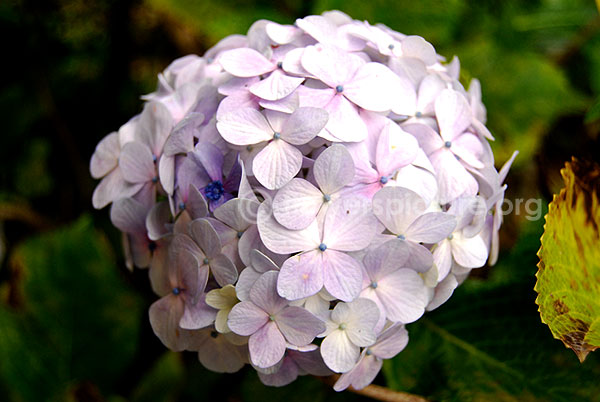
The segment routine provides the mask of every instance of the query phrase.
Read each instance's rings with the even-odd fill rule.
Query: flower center
[[[374,289],[376,289],[378,285],[377,282],[373,281],[372,283],[371,281],[370,287]]]
[[[365,353],[368,357],[369,356],[372,355],[372,351],[369,349],[367,349]]]
[[[148,245],[149,250],[152,252],[154,252],[155,251],[157,247],[155,242],[153,241],[151,241]]]
[[[383,175],[380,179],[380,183],[385,185],[388,181],[389,180],[388,177],[384,176]]]
[[[179,205],[178,204],[180,210],[184,210],[186,206],[184,202],[180,202]]]
[[[151,180],[153,184],[156,184],[158,181],[158,177],[156,176],[151,179]]]
[[[253,148],[251,145],[248,145],[246,148],[247,151],[250,152],[254,149]]]
[[[218,336],[218,332],[216,331],[211,331],[210,336],[213,338],[217,338]]]
[[[406,240],[406,239],[405,235],[401,234],[397,235],[397,238],[401,240]]]
[[[324,252],[327,248],[327,246],[323,243],[321,243],[318,248],[319,248],[320,251]]]
[[[388,47],[389,50],[393,50],[395,47],[395,45],[393,44],[389,44]]]
[[[418,118],[422,117],[422,113],[421,112],[417,112],[416,111],[415,116]]]
[[[448,240],[452,240],[453,238],[453,234],[450,234],[447,238]]]
[[[345,323],[341,323],[338,328],[341,330],[345,330],[347,327]]]
[[[278,61],[280,62],[277,62],[277,68],[282,69],[283,64],[282,61]]]
[[[327,202],[331,201],[331,196],[329,194],[325,194],[323,195],[323,199],[326,203]]]
[[[276,131],[273,135],[273,139],[276,140],[280,139],[281,138],[281,134],[277,132]]]
[[[224,193],[224,188],[222,183],[220,180],[216,180],[207,185],[204,191],[206,196],[209,200],[216,201],[217,201],[221,198]]]
[[[239,231],[238,233],[237,231],[237,238],[239,239],[243,236],[244,232],[243,231]]]
[[[172,293],[175,295],[179,295],[181,293],[181,289],[177,288],[179,287],[174,287],[176,288],[173,288]]]
[[[342,93],[344,89],[345,88],[341,85],[337,85],[335,88],[336,92],[338,93]]]
[[[269,320],[271,321],[275,321],[275,317],[273,315],[269,315]]]
[[[204,258],[203,263],[204,265],[208,265],[209,264],[209,260],[208,258]]]
[[[444,145],[446,148],[450,148],[452,145],[451,141],[446,141],[444,144]]]

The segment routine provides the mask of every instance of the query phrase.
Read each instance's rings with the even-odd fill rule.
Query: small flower
[[[374,302],[367,299],[359,298],[349,303],[339,302],[332,311],[329,319],[326,323],[328,329],[319,336],[324,337],[321,347],[321,354],[326,365],[335,372],[343,373],[352,369],[359,358],[360,352],[360,347],[370,346],[376,342],[377,337],[374,329],[379,319],[379,310]]]
[[[273,366],[283,358],[286,348],[286,341],[297,346],[306,346],[313,340],[316,335],[325,330],[325,326],[322,321],[303,308],[288,305],[288,302],[277,294],[276,287],[278,272],[271,271],[262,275],[252,288],[250,294],[250,300],[236,304],[229,314],[228,325],[231,330],[239,335],[250,336],[248,344],[252,363],[261,368]]]

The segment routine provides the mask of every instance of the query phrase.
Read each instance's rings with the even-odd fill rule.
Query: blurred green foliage
[[[245,32],[254,21],[263,18],[286,24],[312,13],[338,8],[355,18],[383,23],[403,33],[423,36],[445,57],[459,56],[463,85],[476,76],[481,82],[498,166],[517,148],[520,153],[508,177],[507,198],[544,197],[547,202],[562,185],[558,171],[571,156],[596,159],[600,153],[600,18],[592,0],[313,0],[249,0],[45,0],[7,0],[0,3],[0,35],[3,39],[5,79],[0,84],[0,108],[3,116],[0,143],[0,401],[104,401],[253,400],[325,401],[365,399],[349,393],[337,394],[315,378],[302,378],[281,390],[263,387],[254,371],[247,369],[233,375],[220,375],[203,370],[195,355],[168,353],[153,334],[147,319],[147,308],[154,300],[145,271],[125,271],[119,236],[108,220],[108,211],[92,211],[90,199],[94,184],[87,171],[89,157],[99,140],[141,110],[140,95],[155,89],[156,75],[176,57],[204,51],[226,35]],[[504,251],[497,267],[476,270],[449,302],[408,328],[411,340],[406,350],[389,362],[375,382],[435,400],[598,400],[600,361],[594,354],[581,366],[539,320],[533,289],[542,220],[530,223],[521,216],[507,216],[501,232]]]

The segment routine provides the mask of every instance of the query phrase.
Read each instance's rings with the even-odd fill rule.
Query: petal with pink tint
[[[373,212],[389,231],[396,235],[404,235],[411,223],[427,209],[424,200],[416,193],[403,187],[383,187],[373,198]]]
[[[250,92],[262,99],[273,101],[281,99],[291,94],[304,80],[304,78],[288,76],[280,70],[275,70],[266,78],[256,83],[249,87]]]
[[[453,153],[446,149],[442,149],[430,155],[431,162],[436,170],[437,174],[439,193],[439,200],[441,204],[445,204],[474,189],[475,191],[478,187],[476,180],[455,157]]]
[[[313,168],[313,172],[315,179],[323,193],[329,195],[339,190],[353,180],[355,172],[355,166],[352,157],[344,145],[334,144],[322,152],[316,160]]]
[[[471,125],[472,117],[472,113],[469,104],[462,94],[456,91],[449,89],[445,89],[440,93],[435,102],[435,110],[436,116],[440,129],[440,133],[444,141],[452,141],[466,130]]]
[[[321,345],[321,354],[326,365],[335,372],[342,373],[351,370],[354,366],[360,355],[360,349],[349,340],[345,331],[335,330],[324,339]]]
[[[302,145],[307,143],[313,139],[326,126],[328,119],[328,113],[324,109],[311,107],[300,107],[292,113],[283,125],[281,132],[281,138],[287,142],[294,145]]]
[[[227,324],[230,329],[235,333],[242,336],[247,336],[251,335],[257,331],[269,321],[268,314],[258,307],[249,301],[244,301],[235,305],[229,314]]]
[[[281,297],[277,292],[278,272],[276,271],[268,271],[260,276],[251,288],[249,296],[251,301],[257,306],[266,312],[273,315],[278,313],[287,305],[287,301]]]
[[[383,175],[393,174],[396,170],[413,162],[417,156],[417,152],[419,148],[418,143],[415,138],[401,129],[397,124],[390,120],[388,120],[381,133],[378,140],[376,150],[376,162],[377,170]]]
[[[323,229],[323,243],[329,248],[344,251],[356,251],[367,247],[376,233],[377,227],[377,220],[372,212],[370,204],[363,199],[349,196],[337,200],[330,205],[327,211]]]
[[[320,291],[323,286],[323,271],[322,260],[316,252],[310,252],[291,257],[285,261],[281,268],[280,273],[278,278],[277,289],[279,295],[289,300],[297,300],[314,295]]]
[[[156,176],[156,172],[152,153],[149,147],[139,142],[129,142],[123,146],[119,159],[119,165],[123,174],[123,178],[127,181],[133,183],[138,183],[150,181]]]
[[[334,46],[325,45],[319,44],[307,47],[303,53],[301,62],[304,69],[322,81],[329,86],[333,88],[339,85],[343,85],[350,81],[360,67],[365,64],[364,60],[357,56],[346,52]]]
[[[205,304],[204,295],[195,304],[185,303],[184,312],[178,325],[183,329],[194,330],[206,327],[213,323],[217,314],[217,310]]]
[[[126,233],[146,234],[145,223],[147,210],[142,203],[132,198],[121,198],[114,202],[111,208],[110,214],[111,222],[120,230]]]
[[[466,163],[475,168],[480,169],[484,167],[483,163],[480,159],[483,152],[483,146],[480,139],[475,135],[470,133],[466,133],[459,136],[452,142],[451,149],[453,153],[461,158]]]
[[[228,284],[234,284],[238,277],[238,272],[235,266],[231,260],[225,254],[219,254],[211,258],[209,263],[211,271],[214,275],[215,279],[220,286],[224,286]]]
[[[322,262],[323,282],[326,290],[333,296],[343,301],[349,302],[355,299],[361,291],[362,285],[363,275],[360,263],[350,256],[344,253],[337,251],[327,249],[323,254]]]
[[[442,280],[447,276],[450,271],[452,267],[452,246],[449,240],[442,240],[433,251],[433,258],[437,268],[438,272],[438,282]]]
[[[315,218],[324,202],[323,195],[314,185],[304,179],[294,178],[278,191],[273,201],[273,213],[278,222],[287,228],[293,230],[299,230],[308,227]]]
[[[255,156],[253,163],[253,171],[254,175],[259,182],[268,189],[272,190],[280,188],[289,182],[300,170],[302,163],[302,153],[295,147],[280,139],[271,142],[261,151]]]
[[[422,316],[428,303],[427,290],[420,276],[414,271],[410,269],[400,269],[383,278],[378,282],[376,291],[382,303],[385,307],[388,319],[395,322],[409,323],[415,321]]]
[[[303,308],[295,306],[289,306],[276,315],[275,320],[281,332],[289,343],[298,346],[303,346],[309,344],[319,334],[325,331],[325,323],[307,310]]]
[[[456,226],[456,218],[450,214],[439,212],[430,212],[419,216],[408,228],[405,236],[413,241],[432,244],[440,241],[452,233]]]
[[[208,258],[213,257],[220,253],[222,245],[217,233],[207,219],[197,219],[190,224],[190,233],[195,242],[197,243]]]
[[[272,62],[268,60],[261,54],[254,49],[246,48],[239,48],[226,51],[220,55],[219,62],[222,66],[224,70],[237,77],[249,77],[258,76],[273,71],[276,67]]]
[[[488,252],[487,246],[480,236],[475,236],[471,238],[464,237],[461,233],[455,233],[452,242],[452,255],[458,264],[467,268],[478,268],[483,266],[487,260]]]
[[[237,145],[250,145],[255,144],[272,139],[273,131],[269,125],[264,115],[257,110],[250,108],[241,108],[218,117],[217,128],[222,137],[229,143]]]
[[[271,207],[267,202],[263,202],[259,208],[257,218],[257,222],[261,238],[266,247],[274,253],[285,254],[298,252],[307,250],[316,249],[320,243],[320,237],[319,230],[316,220],[305,229],[295,231],[287,229],[276,221],[272,214]]]
[[[362,108],[376,112],[382,112],[390,110],[398,103],[399,99],[411,98],[413,105],[416,104],[416,97],[414,88],[409,83],[402,80],[386,66],[380,63],[371,62],[363,65],[359,68],[349,81],[338,82],[338,84],[344,84],[342,94],[357,105]]]
[[[121,198],[133,196],[143,187],[144,183],[131,183],[124,180],[121,169],[118,166],[101,180],[94,190],[92,197],[92,203],[95,209],[99,209],[103,208],[115,200]]]
[[[249,338],[248,346],[252,363],[260,368],[265,368],[273,366],[283,358],[286,348],[285,339],[274,322],[268,322]]]
[[[120,152],[119,136],[117,132],[114,132],[109,134],[98,143],[90,161],[90,171],[93,178],[98,179],[104,176],[117,166]]]

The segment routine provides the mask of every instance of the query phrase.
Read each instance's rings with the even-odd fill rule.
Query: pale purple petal
[[[377,220],[371,210],[369,203],[366,203],[364,199],[350,197],[346,197],[337,200],[330,205],[326,214],[323,232],[323,243],[328,247],[336,250],[347,251],[356,251],[367,247],[376,233],[377,227]]]
[[[205,199],[198,189],[191,184],[188,190],[188,198],[185,207],[189,214],[192,219],[197,219],[206,217],[208,214],[208,206]]]
[[[182,351],[186,349],[186,344],[183,332],[179,326],[179,321],[183,313],[184,306],[182,300],[174,295],[170,294],[153,303],[150,307],[149,312],[150,323],[155,334],[165,346],[174,351]]]
[[[470,126],[472,119],[472,113],[468,103],[464,96],[458,92],[450,89],[445,89],[438,97],[435,102],[435,111],[439,126],[441,135],[444,141],[452,141],[466,130]]]
[[[449,273],[452,266],[452,246],[449,240],[444,240],[438,244],[433,251],[433,259],[437,267],[438,273],[438,282],[444,279]]]
[[[281,133],[281,138],[287,142],[294,145],[302,145],[307,143],[315,137],[326,126],[328,119],[328,113],[323,109],[311,107],[300,107],[292,113],[282,126]]]
[[[445,204],[468,192],[473,188],[477,189],[478,185],[475,179],[463,166],[455,157],[453,153],[446,149],[442,149],[430,155],[431,161],[437,173],[438,178],[439,196],[440,203]]]
[[[198,244],[206,256],[210,258],[215,256],[220,253],[222,247],[221,242],[217,233],[207,219],[197,219],[190,224],[190,233],[195,242]]]
[[[199,341],[198,354],[199,360],[203,366],[212,371],[220,373],[234,373],[240,370],[245,364],[248,358],[246,348],[232,344],[221,334],[210,331],[204,331],[200,336],[203,338]]]
[[[137,142],[129,142],[123,146],[119,159],[119,165],[123,174],[124,179],[132,183],[138,183],[150,181],[156,176],[156,171],[152,154],[149,147],[147,145]]]
[[[281,268],[277,285],[277,290],[279,295],[289,300],[297,300],[314,295],[320,291],[323,286],[323,263],[317,251],[306,253],[291,257],[285,261]]]
[[[464,267],[471,268],[475,268],[482,267],[487,259],[488,253],[487,246],[481,237],[477,236],[470,238],[464,237],[459,233],[455,233],[452,242],[452,255],[458,264]]]
[[[341,373],[346,372],[353,368],[360,354],[360,349],[350,341],[345,331],[335,330],[324,339],[321,345],[321,354],[326,365],[335,372]]]
[[[427,271],[431,268],[434,261],[431,251],[424,246],[418,243],[408,240],[410,241],[405,241],[409,251],[409,256],[407,262],[405,263],[405,267],[409,267],[415,270],[415,271],[423,273]]]
[[[229,314],[227,324],[230,329],[235,333],[242,336],[248,336],[255,333],[269,321],[268,314],[258,307],[249,301],[242,301],[234,306]]]
[[[145,222],[146,218],[147,210],[142,203],[132,198],[121,198],[114,202],[111,208],[110,214],[111,222],[120,230],[127,233],[146,234]]]
[[[376,164],[378,172],[383,175],[389,175],[395,173],[396,170],[411,163],[415,160],[419,148],[417,140],[412,136],[401,129],[397,124],[390,120],[388,120],[379,137],[376,150]]]
[[[326,289],[331,295],[344,301],[350,301],[355,299],[361,291],[363,276],[361,267],[359,262],[352,257],[344,253],[328,249],[323,254],[322,265],[323,279],[323,283]]]
[[[427,294],[427,290],[420,276],[414,271],[410,269],[399,269],[399,270],[383,278],[378,281],[376,290],[379,298],[385,307],[388,319],[395,322],[409,323],[415,321],[423,315],[428,301]]]
[[[452,142],[451,149],[453,153],[459,157],[466,163],[474,168],[480,169],[484,168],[484,164],[480,160],[484,152],[483,149],[483,145],[480,139],[476,135],[469,133],[465,133],[459,136]]]
[[[112,132],[105,137],[98,143],[90,161],[90,172],[93,178],[98,179],[104,176],[117,166],[120,152],[119,136],[117,132]]]
[[[248,344],[252,363],[260,368],[266,368],[272,366],[277,363],[283,358],[286,348],[286,344],[283,336],[274,322],[269,322],[261,328],[249,338],[249,342]]]
[[[259,182],[268,189],[272,190],[280,188],[290,181],[300,170],[302,163],[302,153],[295,147],[282,140],[274,140],[268,144],[265,148],[256,155],[253,161],[253,171],[254,175]]]
[[[278,370],[274,373],[270,374],[261,373],[259,370],[258,375],[262,383],[268,386],[281,387],[289,384],[296,380],[299,374],[298,365],[294,361],[294,360],[286,356]]]
[[[198,143],[195,148],[194,152],[190,154],[192,160],[205,170],[212,181],[218,180],[222,180],[223,178],[222,168],[224,159],[222,152],[214,145],[210,143]]]
[[[293,253],[307,250],[316,249],[320,243],[320,237],[319,230],[316,220],[305,229],[295,231],[287,229],[276,221],[271,212],[271,207],[267,202],[263,202],[258,211],[257,220],[260,236],[266,247],[273,252],[281,254]]]
[[[453,274],[449,274],[436,286],[433,297],[430,301],[426,308],[427,311],[431,311],[435,309],[447,301],[451,296],[454,290],[458,286],[458,282],[456,278]]]
[[[373,356],[366,356],[364,351],[360,360],[351,370],[341,375],[334,385],[333,389],[339,392],[351,386],[355,389],[359,390],[370,384],[375,378],[381,369],[383,361]]]
[[[185,305],[184,312],[179,323],[179,326],[184,329],[193,330],[203,328],[209,326],[214,322],[217,312],[217,310],[205,304],[204,295],[195,304],[187,303]]]
[[[272,62],[268,60],[261,54],[254,49],[246,48],[239,48],[226,51],[220,55],[219,62],[222,66],[224,70],[237,77],[249,77],[258,76],[273,71],[276,67]]]
[[[152,240],[157,240],[169,233],[167,226],[171,218],[171,214],[168,202],[160,202],[155,204],[149,212],[145,220],[145,226],[147,230],[149,239]]]
[[[228,284],[234,284],[238,277],[238,272],[233,262],[226,255],[222,254],[218,254],[213,257],[209,259],[209,264],[211,271],[214,275],[215,279],[220,286],[224,286]]]
[[[415,242],[431,243],[437,243],[452,233],[456,226],[456,218],[450,214],[441,212],[429,212],[431,213],[426,213],[417,218],[406,230],[406,237]]]
[[[343,85],[352,79],[358,69],[366,63],[360,57],[346,52],[336,47],[322,44],[307,47],[303,53],[301,62],[304,69],[334,89],[338,85]]]
[[[259,203],[251,200],[238,198],[236,199],[232,199],[221,206],[214,211],[214,217],[239,232],[245,230],[254,222],[256,222],[256,217],[259,205]]]
[[[352,157],[345,146],[337,144],[333,144],[322,152],[316,160],[314,165],[313,172],[315,179],[323,193],[329,195],[337,191],[352,181],[355,173],[355,166]]]
[[[273,201],[273,213],[278,222],[289,229],[298,230],[308,227],[314,220],[325,201],[321,192],[313,185],[304,179],[294,178],[278,191]]]
[[[277,271],[270,271],[261,275],[261,277],[255,282],[250,291],[249,297],[252,302],[266,312],[273,315],[277,314],[288,304],[287,301],[280,296],[277,291],[278,273]]]
[[[349,318],[345,321],[347,325],[346,331],[351,342],[356,345],[363,347],[373,345],[376,341],[375,327],[379,320],[380,312],[376,303],[371,300],[364,298],[359,298],[347,304],[350,311]]]
[[[386,66],[380,63],[371,62],[361,66],[353,77],[343,87],[343,95],[360,107],[369,110],[377,112],[383,112],[391,109],[397,104],[398,100],[410,95],[414,96],[415,91],[410,84],[406,83]],[[338,82],[339,85],[344,82]]]
[[[278,272],[279,268],[272,259],[267,256],[258,250],[252,250],[250,254],[251,263],[252,267],[259,273],[264,273],[272,270]]]
[[[373,199],[373,212],[389,231],[396,235],[404,234],[413,221],[427,209],[424,200],[416,193],[403,187],[385,187],[376,193]]]
[[[248,107],[233,110],[218,117],[217,128],[222,137],[229,143],[237,145],[251,145],[270,140],[273,136],[273,132],[264,115],[257,110]]]
[[[319,334],[325,331],[325,323],[304,308],[293,306],[288,306],[276,315],[275,320],[281,332],[289,343],[298,346],[303,346],[309,344]]]
[[[408,333],[404,325],[396,324],[385,330],[378,338],[376,343],[369,348],[374,355],[381,359],[389,359],[395,356],[405,348],[408,343],[409,339]]]
[[[304,80],[304,78],[288,76],[280,70],[274,70],[267,78],[252,85],[249,89],[251,93],[259,97],[259,98],[271,101],[275,101],[284,98],[292,93]]]

